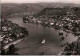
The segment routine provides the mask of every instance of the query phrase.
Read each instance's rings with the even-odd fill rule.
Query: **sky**
[[[56,3],[54,2],[66,3],[71,3],[80,4],[80,0],[1,0],[1,3],[31,3],[44,2],[51,2]]]

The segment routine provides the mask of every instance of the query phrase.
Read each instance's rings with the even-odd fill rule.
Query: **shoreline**
[[[67,33],[71,34],[69,37],[72,35],[75,35],[71,33],[73,32],[67,32],[64,30],[65,33]],[[23,26],[24,22],[22,25],[22,21],[20,21],[21,26]],[[56,30],[54,27],[48,27],[50,28],[54,28]],[[58,31],[62,29],[57,29]],[[68,41],[70,42],[74,41],[72,40],[73,41]],[[23,19],[21,18],[20,18],[21,20]],[[12,21],[14,22],[16,20]],[[59,51],[58,55],[60,53]],[[42,26],[41,23],[40,25]],[[71,37],[70,40],[72,39]],[[26,22],[25,24],[27,24]],[[17,22],[15,22],[15,23],[16,23]],[[31,24],[32,24],[32,23],[31,22]],[[35,23],[35,25],[36,25],[36,24]],[[46,25],[46,27],[47,27],[47,26]],[[28,29],[28,28],[27,27],[27,29]],[[32,28],[31,27],[31,29],[32,29]],[[30,30],[30,29],[29,28],[29,30]],[[74,39],[74,38],[73,37],[73,39]],[[68,40],[68,39],[67,38],[67,40]],[[66,42],[66,41],[65,40],[65,42]],[[64,43],[63,42],[63,44],[64,44]]]
[[[6,49],[11,45],[14,44],[16,44],[25,39],[26,38],[21,38],[19,39],[14,41],[4,46],[3,48]]]

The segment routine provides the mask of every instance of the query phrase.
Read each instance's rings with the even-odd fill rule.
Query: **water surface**
[[[16,17],[14,18],[10,18],[8,19],[14,23],[16,23],[23,27],[27,28],[28,32],[29,30],[29,35],[27,39],[26,37],[26,39],[22,41],[15,45],[18,47],[19,47],[20,50],[18,52],[19,54],[30,55],[36,55],[42,53],[40,52],[45,52],[43,53],[53,55],[57,54],[62,50],[64,49],[60,46],[63,44],[67,42],[71,42],[76,40],[78,38],[74,37],[75,36],[70,33],[69,32],[67,38],[65,35],[68,34],[64,32],[64,36],[66,38],[62,41],[60,41],[60,36],[58,35],[59,31],[60,30],[55,30],[54,28],[50,27],[45,27],[41,25],[38,25],[30,23],[23,23],[23,21],[21,17]],[[42,39],[45,39],[46,40],[45,44],[41,44]]]

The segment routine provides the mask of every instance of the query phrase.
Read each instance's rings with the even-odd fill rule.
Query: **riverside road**
[[[50,27],[45,27],[39,24],[40,25],[38,25],[31,23],[23,23],[23,21],[21,17],[17,17],[13,18],[9,18],[8,20],[13,21],[11,22],[16,23],[23,27],[27,28],[29,32],[29,34],[28,38],[27,38],[24,40],[16,44],[16,45],[19,49],[18,53],[20,54],[29,55],[33,55],[42,54],[40,53],[44,52],[44,54],[53,55],[57,54],[55,55],[60,54],[58,53],[64,49],[60,46],[63,44],[67,42],[77,41],[75,40],[78,38],[74,37],[75,36],[71,33],[68,33],[64,32],[64,37],[66,38],[62,41],[60,41],[59,30],[55,30],[54,28]],[[41,42],[44,38],[45,39],[45,43],[43,44],[41,44]],[[67,38],[66,35],[66,34],[68,34]]]

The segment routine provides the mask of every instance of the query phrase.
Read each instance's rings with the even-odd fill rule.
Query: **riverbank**
[[[19,39],[15,41],[4,46],[3,48],[6,49],[11,45],[14,44],[16,44],[22,40],[23,39]]]
[[[21,38],[19,39],[14,41],[4,46],[3,49],[7,49],[10,45],[19,43],[21,41],[25,39],[26,38]]]
[[[28,36],[28,30],[24,27],[22,27],[17,24],[12,22],[13,21],[8,21],[7,19],[3,18],[2,17],[1,26],[1,32],[0,37],[1,47],[0,45],[1,49],[2,52],[6,50],[10,45],[19,43],[21,41]],[[2,55],[4,55],[3,53]]]
[[[17,18],[13,18],[7,19],[13,22],[14,23],[16,23],[23,27],[24,27],[29,31],[29,35],[28,38],[23,41],[20,42],[16,44],[16,47],[20,48],[18,49],[20,50],[16,53],[18,53],[22,55],[38,55],[42,52],[46,53],[44,54],[52,55],[56,55],[57,54],[58,56],[58,52],[59,54],[61,50],[62,52],[63,48],[62,49],[61,45],[67,43],[65,42],[70,42],[70,43],[77,40],[77,38],[71,33],[66,33],[64,30],[64,35],[65,39],[62,41],[60,41],[59,30],[56,30],[52,27],[46,27],[39,24],[38,25],[31,23],[23,23],[22,17],[15,17]],[[44,42],[46,43],[42,45],[41,43],[42,39],[43,39],[47,40]],[[67,38],[66,35],[66,34],[68,34]]]
[[[60,46],[63,44],[67,42],[71,42],[70,43],[74,41],[76,41],[77,38],[72,34],[70,33],[66,33],[64,30],[64,35],[65,39],[62,41],[60,41],[59,30],[56,30],[52,27],[46,27],[39,24],[38,25],[31,23],[23,23],[22,17],[15,17],[17,18],[13,18],[7,19],[13,22],[14,23],[16,23],[23,27],[24,27],[29,31],[29,35],[28,38],[23,41],[20,42],[16,44],[16,47],[20,48],[18,49],[20,50],[16,53],[18,53],[22,55],[38,55],[43,52],[46,54],[51,55],[56,55],[57,53],[57,56],[59,52],[63,50],[64,49]],[[47,40],[44,42],[46,43],[42,45],[41,43],[42,39],[43,39]],[[67,38],[66,35],[66,34],[68,34]]]

